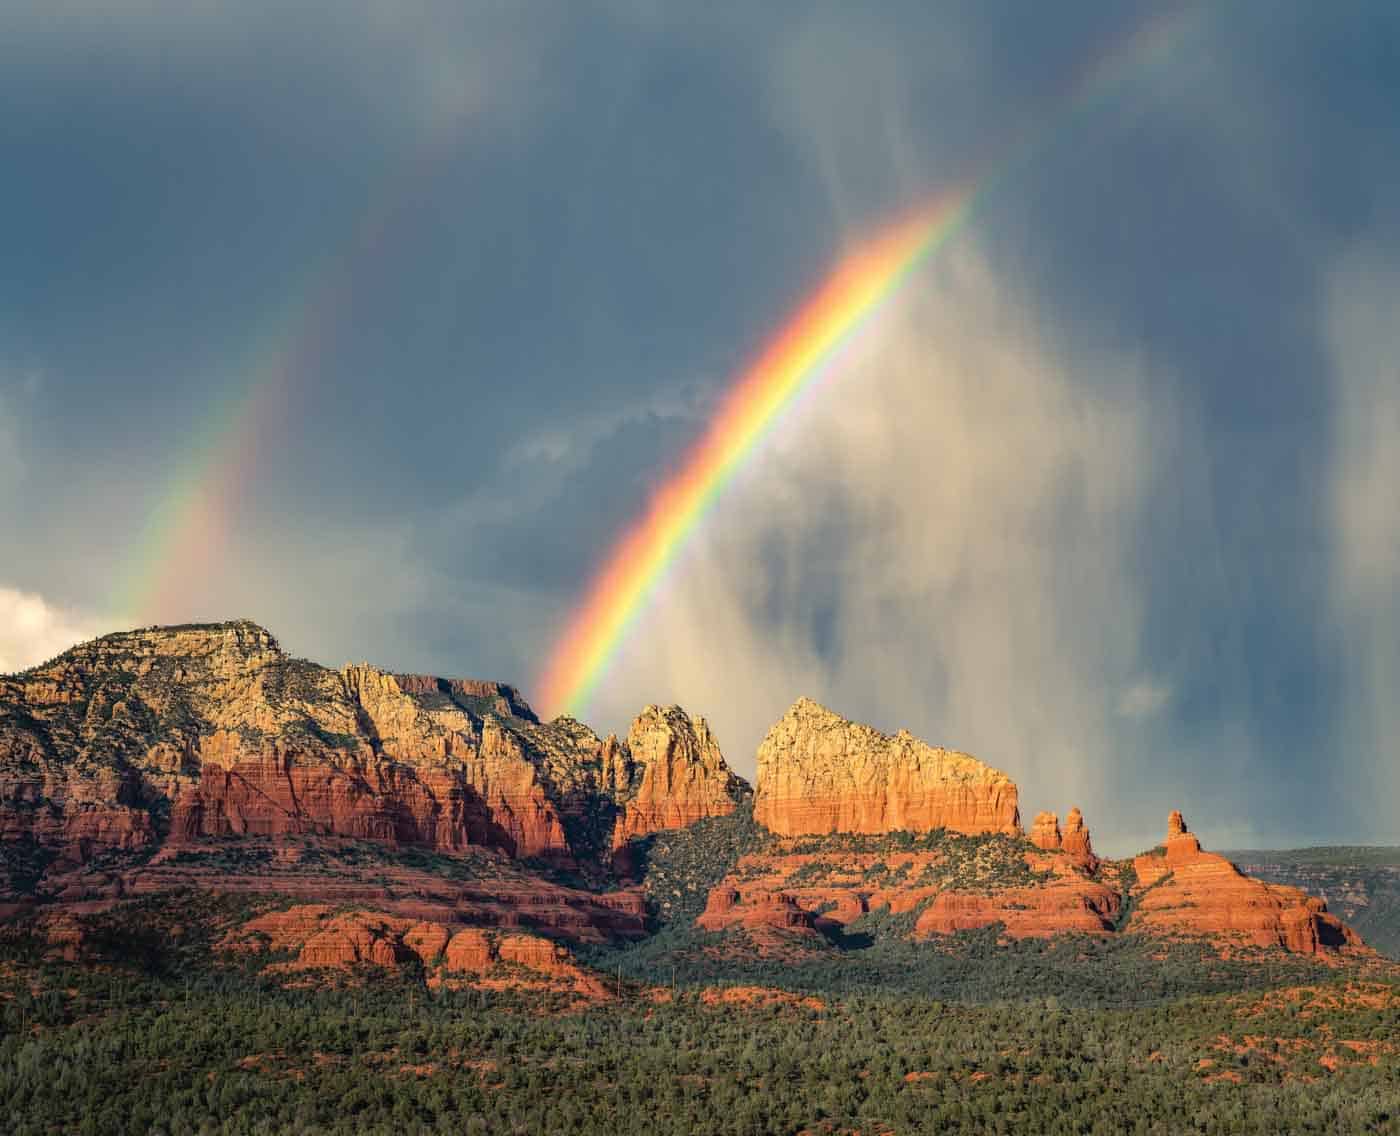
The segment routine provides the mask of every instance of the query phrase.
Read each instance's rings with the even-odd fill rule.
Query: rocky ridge
[[[363,663],[333,670],[287,656],[266,629],[240,620],[227,624],[146,630],[105,636],[20,675],[0,677],[0,840],[68,868],[106,853],[130,853],[224,837],[336,836],[455,853],[469,847],[496,848],[514,857],[576,866],[652,831],[730,809],[741,785],[729,771],[706,724],[677,709],[647,708],[626,741],[604,740],[570,718],[541,724],[517,690],[501,684],[388,673]]]
[[[904,731],[892,736],[847,720],[808,698],[799,699],[770,731],[758,749],[754,820],[783,836],[845,832],[871,834],[944,828],[968,834],[997,833],[1020,835],[1016,785],[1009,777],[966,754],[929,745]]]
[[[894,927],[896,934],[917,939],[999,925],[1009,939],[1044,938],[1070,932],[1100,935],[1143,934],[1157,938],[1207,940],[1224,951],[1277,948],[1304,955],[1369,957],[1371,953],[1352,930],[1326,910],[1325,903],[1294,888],[1266,884],[1243,875],[1223,857],[1206,852],[1174,810],[1165,846],[1125,862],[1102,861],[1092,854],[1081,816],[1074,830],[1084,839],[1067,843],[1050,813],[1039,814],[1028,838],[997,834],[970,837],[944,831],[888,837],[785,838],[746,856],[713,889],[697,926],[712,931],[740,928],[760,939],[774,932],[840,941],[871,928]]]
[[[568,716],[541,723],[519,691],[500,683],[386,672],[362,662],[336,670],[289,657],[265,629],[239,621],[107,635],[20,675],[0,676],[0,848],[4,853],[0,900],[93,904],[193,887],[349,904],[387,921],[369,939],[407,949],[408,923],[523,932],[592,943],[642,936],[646,921],[684,916],[702,930],[842,940],[872,928],[916,939],[999,924],[1013,938],[1083,933],[1213,937],[1224,943],[1316,954],[1363,952],[1359,939],[1315,898],[1250,879],[1201,847],[1176,813],[1164,848],[1129,861],[1100,860],[1081,812],[1037,813],[1028,835],[1021,829],[1016,785],[1007,775],[964,753],[854,723],[806,698],[794,703],[760,745],[755,790],[731,772],[707,723],[676,707],[646,707],[623,738],[603,737]],[[657,846],[675,861],[663,895],[652,884],[649,850],[660,832],[687,835]],[[675,885],[695,879],[692,903]]]
[[[596,975],[575,965],[567,949],[557,942],[526,932],[495,933],[478,928],[400,917],[372,910],[339,911],[326,904],[306,904],[254,917],[226,935],[218,947],[226,952],[257,955],[270,953],[292,955],[287,961],[268,965],[267,972],[288,975],[303,971],[420,966],[426,970],[428,986],[491,983],[514,986],[561,988],[592,1002],[607,998],[606,988]]]
[[[1360,933],[1371,947],[1392,959],[1400,962],[1400,848],[1371,846],[1333,846],[1283,850],[1239,850],[1222,853],[1247,875],[1267,882],[1295,887],[1324,900],[1330,910]]]
[[[1203,851],[1197,836],[1189,831],[1179,810],[1169,816],[1166,844],[1132,860],[1138,888],[1134,920],[1140,930],[1161,935],[1209,936],[1217,940],[1255,947],[1280,947],[1296,953],[1355,952],[1364,949],[1359,935],[1327,910],[1325,902],[1297,888],[1263,882],[1245,875],[1223,856]]]

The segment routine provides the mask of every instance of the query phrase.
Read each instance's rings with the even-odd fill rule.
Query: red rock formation
[[[1218,943],[1281,948],[1298,953],[1313,954],[1337,952],[1369,953],[1355,932],[1326,911],[1326,903],[1295,888],[1267,884],[1245,875],[1223,857],[1202,851],[1198,839],[1186,827],[1180,812],[1170,813],[1166,845],[1161,853],[1148,853],[1133,859],[1140,890],[1131,929],[1150,933],[1208,938]]]
[[[644,908],[638,888],[597,895],[549,883],[505,858],[543,856],[601,879],[610,850],[624,863],[633,838],[734,812],[746,789],[728,769],[706,724],[677,709],[647,708],[623,743],[567,718],[540,724],[517,691],[501,684],[389,674],[363,664],[336,671],[287,657],[266,630],[241,622],[104,636],[21,675],[0,676],[0,839],[28,845],[0,884],[0,899],[56,901],[56,914],[187,887],[300,896],[360,909],[342,917],[320,911],[295,942],[311,966],[458,958],[489,967],[566,965],[544,940],[504,947],[498,932],[517,929],[585,942],[643,935]],[[854,724],[802,699],[772,729],[760,749],[755,818],[781,836],[946,830],[1007,837],[960,851],[895,842],[878,854],[838,844],[826,867],[784,845],[749,857],[711,896],[700,925],[765,930],[814,939],[879,908],[918,915],[916,935],[1002,921],[1013,936],[1116,926],[1122,900],[1100,868],[1080,813],[1038,815],[1028,843],[1018,841],[1017,787],[1004,775],[969,756]],[[1174,812],[1164,848],[1135,861],[1139,881],[1131,929],[1314,952],[1364,952],[1356,935],[1303,893],[1254,881],[1207,852]],[[424,848],[453,857],[451,872],[409,869],[403,855],[336,851],[348,841]],[[59,918],[55,950],[73,947]],[[257,852],[223,857],[229,843]]]
[[[1048,880],[1030,887],[1010,888],[989,895],[975,892],[943,891],[922,911],[915,925],[915,937],[974,929],[1002,922],[1010,938],[1049,937],[1064,933],[1104,933],[1113,931],[1123,902],[1119,893],[1104,884],[1088,879],[1056,858],[1031,860],[1033,868],[1051,873]]]
[[[1084,822],[1082,814],[1078,807],[1073,807],[1067,816],[1062,841],[1062,848],[1071,858],[1090,871],[1096,870],[1099,862],[1093,851],[1089,831]]]
[[[166,847],[147,862],[117,871],[74,865],[64,874],[50,877],[50,894],[61,903],[108,907],[126,900],[194,890],[260,896],[286,896],[380,911],[417,922],[460,923],[506,929],[528,929],[566,940],[592,943],[644,937],[646,912],[641,891],[636,887],[599,894],[555,884],[499,853],[469,848],[447,864],[418,868],[362,843],[324,837],[247,838]]]
[[[567,719],[541,725],[518,692],[504,684],[386,673],[363,663],[335,671],[287,657],[265,630],[246,622],[122,633],[87,643],[24,675],[0,677],[0,840],[25,840],[63,853],[55,872],[85,861],[97,851],[135,852],[167,837],[151,818],[169,815],[169,840],[182,845],[212,838],[318,834],[422,846],[453,855],[475,845],[497,848],[521,858],[545,857],[568,866],[576,859],[570,831],[590,857],[652,831],[731,811],[743,786],[726,768],[707,726],[677,710],[648,710],[633,727],[636,756],[614,738],[602,743],[587,727]],[[594,832],[599,817],[620,816],[615,831]]]
[[[302,968],[345,968],[360,965],[371,965],[392,968],[415,957],[402,940],[407,921],[373,913],[354,912],[331,918],[302,945],[296,964]]]
[[[1043,811],[1036,814],[1029,836],[1032,843],[1044,850],[1056,851],[1062,849],[1062,835],[1059,827],[1057,813]]]
[[[426,964],[434,964],[445,954],[450,938],[450,930],[437,922],[420,921],[410,928],[403,936],[403,944]]]
[[[696,926],[709,930],[770,928],[823,931],[844,928],[867,912],[918,913],[911,932],[915,938],[1001,924],[1011,938],[1046,937],[1064,933],[1114,934],[1123,925],[1125,900],[1115,870],[1100,871],[1080,815],[1074,810],[1056,848],[1054,816],[1042,813],[1033,827],[1036,848],[1006,836],[1000,843],[969,846],[950,836],[918,851],[903,851],[898,841],[871,844],[859,851],[836,839],[825,846],[789,839],[741,858],[734,872],[713,889]],[[1327,912],[1324,903],[1295,889],[1266,884],[1243,875],[1224,858],[1204,852],[1175,813],[1165,848],[1134,860],[1137,879],[1127,931],[1152,935],[1202,937],[1219,946],[1274,947],[1307,954],[1369,955],[1353,931]]]
[[[900,830],[921,831],[943,828],[970,834],[1020,832],[1016,785],[1004,774],[968,755],[928,745],[904,731],[892,737],[846,720],[808,699],[800,699],[772,729],[759,748],[755,820],[779,834],[882,833]]]
[[[770,891],[762,887],[745,889],[723,884],[710,891],[705,910],[696,920],[696,926],[705,930],[716,931],[739,927],[751,929],[764,927],[797,932],[811,931],[815,926],[815,916],[801,908],[794,897],[782,891]]]
[[[996,858],[970,858],[953,837],[942,847],[916,851],[852,851],[839,845],[794,853],[789,843],[742,857],[734,873],[712,890],[697,926],[708,930],[774,928],[831,932],[845,928],[863,915],[884,909],[893,915],[917,912],[912,934],[921,937],[1003,923],[1011,937],[1048,936],[1065,932],[1111,932],[1121,909],[1121,896],[1108,885],[1088,878],[1071,857],[1033,852],[1016,838],[1007,837]],[[1032,872],[1041,877],[1031,884],[1007,883],[1007,879],[1025,878]]]
[[[485,972],[491,968],[495,960],[490,939],[484,931],[473,927],[459,931],[453,935],[446,949],[443,961],[444,969],[451,972]]]
[[[253,918],[225,937],[220,946],[227,952],[250,953],[298,951],[294,962],[275,964],[274,971],[289,972],[316,969],[353,969],[364,965],[391,968],[414,960],[435,971],[430,980],[437,984],[454,974],[470,974],[512,986],[511,966],[544,976],[588,997],[603,997],[605,989],[597,977],[578,967],[562,944],[524,932],[497,934],[478,928],[457,928],[428,921],[417,921],[377,911],[337,912],[327,905],[303,905]]]
[[[502,935],[496,945],[496,954],[501,962],[517,965],[545,973],[560,974],[570,972],[572,968],[569,952],[561,944],[532,935],[517,933]]]
[[[627,779],[638,783],[634,792],[629,795],[614,829],[613,848],[622,848],[629,840],[660,831],[685,827],[701,819],[732,814],[743,792],[743,784],[729,769],[705,719],[689,717],[678,705],[667,708],[649,706],[631,725],[626,748],[635,769]],[[605,753],[605,769],[618,769],[619,752],[614,738]]]

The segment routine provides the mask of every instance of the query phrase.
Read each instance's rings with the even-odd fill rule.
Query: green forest
[[[1395,1132],[1400,1126],[1400,985],[1380,972],[1363,980],[1294,958],[1222,961],[1205,951],[1129,940],[1109,946],[1086,938],[1000,946],[993,930],[922,945],[881,940],[869,949],[751,962],[744,941],[667,929],[643,946],[595,953],[587,959],[608,975],[609,1000],[587,1005],[562,994],[489,989],[435,990],[413,968],[276,978],[258,961],[233,962],[212,952],[214,929],[248,913],[242,902],[194,895],[133,903],[93,925],[95,961],[77,965],[46,960],[42,944],[13,928],[0,943],[0,1079],[11,1133],[733,1133],[1163,1133]]]

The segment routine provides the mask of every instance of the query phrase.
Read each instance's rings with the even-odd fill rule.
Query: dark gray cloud
[[[1393,839],[1396,567],[1386,427],[1400,386],[1383,300],[1400,276],[1400,15],[1383,3],[1336,12],[1267,3],[1187,8],[1131,53],[1118,46],[1162,8],[1148,4],[804,5],[28,3],[0,10],[0,500],[1,582],[15,659],[120,617],[117,581],[133,570],[154,507],[202,464],[241,393],[279,364],[288,376],[231,500],[225,548],[157,617],[253,615],[305,654],[531,681],[590,569],[697,434],[721,389],[848,238],[892,209],[961,181],[1026,131],[1038,142],[980,201],[973,219],[874,341],[872,357],[771,442],[679,565],[601,693],[598,724],[615,728],[645,698],[679,699],[712,716],[742,769],[765,725],[798,693],[977,752],[1018,776],[1035,806],[1083,803],[1105,839],[1140,844],[1178,802],[1214,842]],[[1070,113],[1059,94],[1110,56],[1115,80]]]

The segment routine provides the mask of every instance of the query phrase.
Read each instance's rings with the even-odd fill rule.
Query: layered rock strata
[[[997,925],[1011,938],[1048,937],[1064,933],[1111,935],[1123,932],[1205,940],[1224,950],[1259,947],[1332,957],[1370,954],[1353,931],[1327,912],[1324,903],[1296,889],[1266,884],[1243,875],[1224,858],[1203,851],[1177,811],[1172,813],[1165,845],[1130,862],[1102,862],[1095,853],[1081,811],[1072,809],[1062,830],[1055,813],[1038,813],[1027,838],[1000,833],[971,838],[944,831],[866,835],[850,833],[783,837],[744,857],[712,891],[696,925],[705,930],[762,930],[799,937],[844,936],[854,928],[920,938]]]
[[[1136,857],[1133,862],[1139,889],[1133,921],[1134,929],[1157,934],[1212,938],[1216,942],[1252,947],[1280,947],[1296,953],[1370,953],[1353,930],[1327,911],[1325,902],[1293,887],[1265,883],[1245,875],[1224,857],[1203,851],[1197,837],[1187,828],[1179,810],[1170,813],[1166,843],[1157,850]]]
[[[850,721],[803,697],[771,729],[758,750],[754,817],[758,823],[782,835],[947,830],[970,834],[1020,832],[1016,785],[1009,777],[966,754],[928,745],[904,731],[892,736]]]
[[[627,783],[636,787],[626,799],[613,835],[613,847],[620,848],[630,840],[664,830],[686,827],[701,819],[732,814],[747,788],[729,769],[705,718],[693,718],[676,705],[665,709],[651,705],[632,723],[622,761]]]
[[[35,886],[13,864],[59,875],[95,857],[231,837],[329,837],[367,840],[455,854],[475,845],[498,849],[518,858],[606,864],[606,853],[638,836],[732,810],[744,787],[728,769],[707,724],[676,709],[647,708],[625,741],[604,740],[571,718],[541,724],[518,691],[502,683],[394,674],[360,663],[336,671],[287,656],[267,631],[246,621],[121,633],[81,645],[26,673],[0,677],[0,839],[24,854],[7,857],[10,889]]]
[[[924,849],[904,852],[895,847],[861,850],[842,848],[838,842],[807,852],[809,842],[785,841],[766,851],[742,856],[735,870],[712,890],[697,926],[706,930],[770,928],[794,933],[843,934],[865,916],[904,917],[908,934],[920,938],[1001,923],[1012,938],[1047,937],[1066,932],[1103,933],[1113,930],[1122,907],[1122,896],[1110,886],[1091,877],[1070,857],[1057,853],[1041,853],[1017,837],[996,836],[997,844],[975,848],[953,836]]]
[[[0,678],[0,888],[15,910],[39,897],[83,909],[183,888],[286,894],[374,911],[382,922],[319,926],[307,957],[375,963],[433,954],[464,959],[488,942],[498,963],[553,948],[505,944],[511,931],[592,942],[644,934],[642,889],[615,886],[645,836],[735,813],[748,798],[748,787],[730,771],[707,723],[675,707],[647,707],[622,740],[565,717],[542,724],[516,689],[497,683],[389,673],[362,663],[335,670],[288,657],[264,628],[243,621],[118,633],[80,646],[29,672]],[[904,732],[889,737],[802,698],[772,728],[759,750],[754,819],[769,830],[710,893],[698,925],[818,939],[878,914],[915,938],[1001,923],[1012,937],[1126,930],[1312,953],[1366,953],[1355,934],[1302,891],[1253,881],[1208,852],[1173,812],[1165,845],[1129,865],[1098,860],[1081,812],[1037,814],[1028,838],[1021,837],[1016,786],[1006,775],[965,754],[929,745]],[[536,859],[584,873],[592,890],[562,887],[537,871]],[[71,929],[55,914],[59,939]]]

